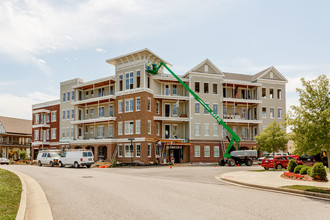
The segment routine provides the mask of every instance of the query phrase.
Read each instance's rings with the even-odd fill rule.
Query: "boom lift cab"
[[[217,122],[225,128],[225,130],[231,134],[231,138],[230,139],[225,131],[225,133],[228,140],[229,144],[223,156],[223,159],[219,160],[219,165],[222,166],[226,165],[231,166],[235,166],[235,164],[241,164],[245,163],[247,166],[251,166],[253,163],[252,158],[257,156],[257,150],[240,150],[240,139],[236,133],[232,131],[232,129],[225,123],[223,121],[218,115],[216,115],[210,107],[206,105],[204,101],[194,92],[175,74],[171,70],[166,64],[161,61],[158,66],[154,63],[150,66],[149,61],[146,65],[146,71],[148,74],[157,75],[159,70],[161,66],[164,66],[176,79],[194,98],[217,120]],[[231,151],[235,140],[236,146],[237,151]]]

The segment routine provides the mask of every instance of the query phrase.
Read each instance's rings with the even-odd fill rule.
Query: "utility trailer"
[[[225,158],[220,160],[219,163],[220,166],[225,166],[226,163],[228,166],[232,166],[246,164],[244,165],[251,166],[253,163],[253,158],[256,158],[257,156],[257,151],[255,150],[239,150],[237,151],[233,151],[230,153],[231,157],[226,160]]]

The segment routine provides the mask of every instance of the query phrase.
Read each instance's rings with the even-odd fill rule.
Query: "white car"
[[[61,157],[58,153],[52,152],[43,151],[38,153],[37,160],[39,166],[46,165],[50,165],[52,168],[55,165],[59,165],[59,160]]]
[[[3,165],[1,164],[5,164],[9,165],[10,161],[9,159],[5,158],[0,158],[0,164]]]
[[[90,168],[93,163],[94,165],[94,156],[92,151],[69,151],[65,153],[64,152],[63,157],[60,158],[59,164],[62,168],[63,167],[66,165],[70,165],[76,167],[74,168],[78,168],[81,166],[85,166],[88,168]]]

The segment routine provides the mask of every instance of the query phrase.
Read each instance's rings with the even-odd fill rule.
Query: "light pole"
[[[133,163],[133,152],[134,154],[133,146],[132,142],[136,139],[134,138],[128,138],[129,141],[131,141],[130,149],[132,149],[131,156],[131,163]]]

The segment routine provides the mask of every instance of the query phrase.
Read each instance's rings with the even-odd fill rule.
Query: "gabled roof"
[[[264,79],[271,80],[283,81],[288,82],[288,80],[273,66],[270,67],[258,73],[253,76],[252,81],[260,80]],[[275,79],[264,77],[269,73],[272,72],[279,78],[277,79]]]
[[[4,128],[4,129],[6,133],[23,134],[32,134],[32,121],[30,120],[21,119],[8,117],[0,116],[0,122]]]
[[[194,67],[185,74],[182,76],[184,77],[188,76],[191,73],[200,73],[213,74],[221,76],[224,76],[223,72],[214,64],[207,58],[208,59],[206,59],[196,66]],[[205,71],[203,67],[205,67],[203,66],[207,65],[209,66],[208,71]]]
[[[119,65],[125,63],[132,62],[136,60],[143,60],[147,61],[147,60],[151,63],[155,63],[159,64],[160,62],[161,61],[165,63],[166,65],[171,66],[173,66],[171,64],[153,52],[147,48],[140,50],[130,53],[116,57],[106,60],[107,63],[114,65]]]
[[[223,72],[225,76],[224,79],[237,80],[242,81],[246,81],[251,82],[253,77],[255,76],[253,75],[241,74],[235,73],[231,73]]]

